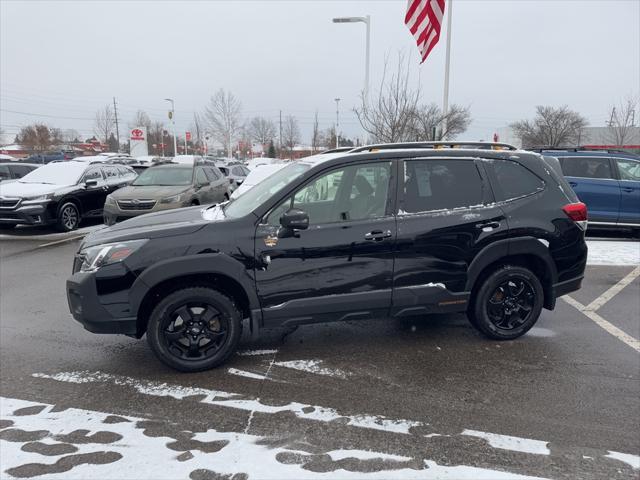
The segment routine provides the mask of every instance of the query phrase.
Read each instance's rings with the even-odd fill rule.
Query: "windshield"
[[[297,178],[310,168],[310,165],[305,163],[295,163],[281,169],[269,176],[237,198],[229,203],[224,210],[227,217],[241,217],[248,214],[278,191]]]
[[[21,183],[40,183],[60,185],[75,185],[89,165],[85,163],[75,162],[57,162],[47,164],[34,170],[23,177],[18,181]]]
[[[134,186],[181,186],[192,185],[193,168],[181,168],[153,167],[140,174],[132,184]]]

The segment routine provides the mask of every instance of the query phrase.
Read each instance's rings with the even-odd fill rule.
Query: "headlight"
[[[82,272],[93,272],[104,266],[120,262],[128,257],[149,240],[144,239],[140,240],[134,240],[117,243],[104,244],[86,248],[79,253],[83,261],[80,270]]]
[[[181,201],[182,199],[183,193],[181,193],[176,195],[164,198],[161,199],[160,203],[165,204],[176,203]]]
[[[38,204],[48,202],[53,198],[53,193],[49,193],[49,194],[27,197],[23,197],[22,202],[22,203],[26,205],[33,204]]]
[[[111,195],[108,195],[105,200],[105,205],[107,204],[112,205],[116,205],[116,202]]]

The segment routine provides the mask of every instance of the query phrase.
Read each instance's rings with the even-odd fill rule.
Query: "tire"
[[[486,336],[496,340],[512,340],[525,334],[537,321],[541,313],[544,301],[544,295],[541,283],[537,276],[528,269],[518,266],[504,265],[484,278],[483,282],[475,292],[468,313],[471,324]]]
[[[60,207],[58,211],[57,223],[56,223],[58,230],[64,232],[68,232],[77,229],[79,225],[80,221],[80,214],[78,208],[75,204],[71,202],[67,202]]]
[[[166,365],[183,372],[196,372],[210,369],[223,364],[236,349],[242,333],[242,316],[232,299],[214,289],[206,287],[190,287],[173,292],[157,304],[151,314],[147,329],[147,340],[153,352]]]
[[[230,198],[228,193],[225,193],[224,196],[224,201],[229,201]]]
[[[193,200],[192,202],[191,200],[190,206],[197,206],[201,204],[196,200]]]

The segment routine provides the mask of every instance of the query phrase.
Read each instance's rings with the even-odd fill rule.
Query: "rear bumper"
[[[137,335],[137,320],[135,316],[118,316],[117,313],[124,311],[121,304],[105,305],[100,302],[96,289],[95,274],[78,272],[68,279],[66,286],[69,309],[74,319],[83,325],[85,329],[93,333],[114,334]]]

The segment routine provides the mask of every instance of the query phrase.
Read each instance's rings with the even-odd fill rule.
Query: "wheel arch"
[[[557,283],[557,270],[548,248],[544,243],[533,237],[524,237],[522,238],[501,240],[486,247],[478,254],[470,266],[465,290],[473,293],[487,276],[502,265],[517,265],[531,270],[539,279],[542,285],[544,294],[544,308],[553,310],[555,306],[554,284]]]
[[[246,270],[240,263],[220,253],[212,254],[196,255],[184,258],[172,259],[160,262],[146,270],[138,277],[131,289],[129,298],[132,312],[137,316],[137,337],[141,337],[144,333],[152,310],[159,300],[174,291],[191,286],[203,286],[216,289],[233,299],[244,318],[251,317],[251,312],[260,309],[259,304],[252,279],[247,275]],[[257,326],[256,319],[252,319],[251,325],[252,329]]]

